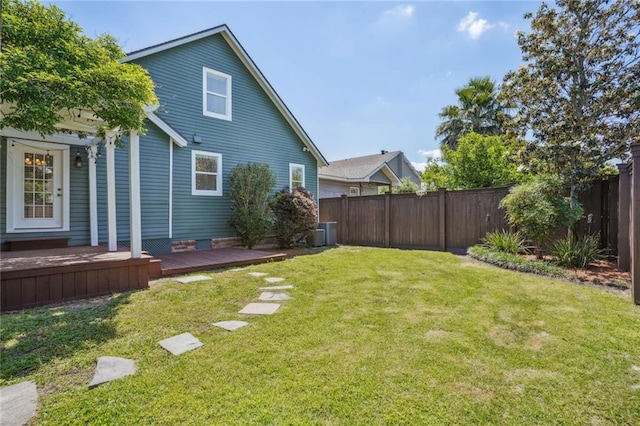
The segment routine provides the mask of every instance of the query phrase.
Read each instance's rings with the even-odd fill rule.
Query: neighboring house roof
[[[405,163],[410,169],[419,179],[419,175],[401,151],[385,152],[383,153],[334,161],[325,167],[321,167],[318,173],[320,179],[347,182],[376,182],[372,179],[380,170],[389,178],[394,185],[400,184],[401,177],[389,165],[388,163],[400,155]]]
[[[166,50],[214,35],[220,34],[229,45],[265,92],[302,141],[306,147],[313,154],[320,166],[327,166],[328,162],[307,134],[277,93],[245,50],[227,26],[228,25],[221,25],[212,28],[178,38],[129,53],[127,57],[123,59],[123,62],[128,62]]]

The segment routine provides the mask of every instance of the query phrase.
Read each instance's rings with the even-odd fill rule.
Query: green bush
[[[525,259],[518,255],[508,253],[491,251],[485,247],[476,245],[469,248],[467,252],[470,257],[507,269],[553,277],[566,277],[565,271],[561,268],[545,262],[539,261],[533,261]]]
[[[566,267],[586,269],[593,262],[602,258],[602,250],[599,249],[599,234],[578,238],[571,236],[567,238],[556,241],[551,248],[551,254],[556,258],[556,262],[560,265]]]
[[[303,239],[307,239],[311,237],[317,228],[317,209],[312,194],[303,187],[299,187],[291,192],[288,186],[286,186],[276,193],[272,202],[272,206],[275,213],[275,229],[278,242],[280,248],[289,248],[295,243]]]
[[[532,239],[536,245],[536,253],[538,257],[542,257],[541,248],[552,234],[564,226],[571,227],[582,215],[582,208],[579,204],[572,207],[569,198],[563,195],[564,189],[561,179],[557,176],[547,175],[538,175],[531,182],[513,187],[500,203],[500,207],[505,208],[508,222],[523,232],[525,236]]]
[[[231,227],[235,230],[236,234],[244,245],[251,249],[258,242],[264,239],[273,224],[274,217],[271,210],[269,192],[276,182],[275,177],[268,165],[252,163],[240,164],[233,169],[229,176],[231,207],[232,212],[229,222]]]
[[[521,231],[515,231],[504,230],[500,231],[488,232],[483,239],[484,244],[491,250],[494,251],[509,253],[513,254],[526,253],[527,251],[525,244],[525,237]]]

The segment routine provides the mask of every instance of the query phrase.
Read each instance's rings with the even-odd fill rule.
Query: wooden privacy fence
[[[487,232],[508,228],[503,210],[499,208],[500,201],[508,193],[509,187],[452,191],[442,190],[421,196],[413,194],[391,194],[368,196],[319,199],[320,222],[337,222],[339,244],[344,244],[404,248],[416,248],[458,252],[480,242]],[[581,197],[585,215],[578,227],[581,235],[600,233],[602,248],[607,248],[611,254],[617,254],[618,226],[618,177],[614,176],[605,180],[593,182],[590,191]]]

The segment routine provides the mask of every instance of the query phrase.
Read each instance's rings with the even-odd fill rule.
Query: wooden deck
[[[236,248],[222,248],[220,249],[200,250],[184,252],[154,255],[154,259],[161,259],[161,271],[159,275],[163,277],[197,271],[217,269],[285,260],[286,254]]]
[[[108,252],[107,246],[89,247],[84,246],[42,250],[4,252],[0,253],[0,307],[1,311],[20,309],[91,297],[129,290],[147,288],[148,286],[150,256],[144,255],[139,259],[131,259],[129,251]]]

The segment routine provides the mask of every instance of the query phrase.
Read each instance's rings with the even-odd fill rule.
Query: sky
[[[463,86],[472,77],[489,76],[500,84],[505,73],[520,66],[522,58],[515,35],[517,30],[528,32],[530,23],[522,18],[525,12],[535,12],[541,3],[536,1],[421,1],[417,2],[341,1],[198,1],[51,1],[60,7],[92,37],[105,33],[116,36],[126,53],[226,23],[328,161],[373,154],[383,150],[402,150],[418,170],[423,168],[426,155],[438,155],[438,142],[435,138],[439,110],[456,102],[455,89]]]

